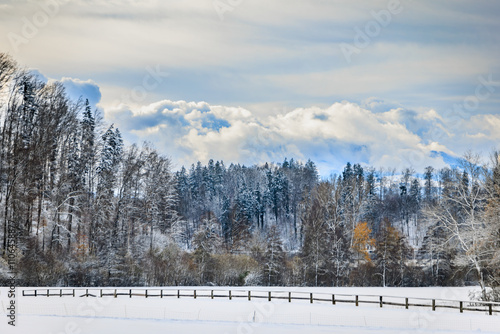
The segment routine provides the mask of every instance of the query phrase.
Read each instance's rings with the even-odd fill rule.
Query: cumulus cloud
[[[401,104],[395,101],[389,101],[375,97],[370,97],[361,102],[361,106],[366,109],[368,109],[374,112],[385,112],[393,109],[402,108]]]
[[[350,161],[372,166],[401,169],[407,166],[421,172],[428,164],[440,169],[464,152],[459,151],[466,141],[476,141],[478,146],[494,142],[498,136],[494,130],[500,121],[496,116],[478,116],[468,123],[469,128],[462,132],[455,128],[453,133],[438,137],[428,135],[434,127],[446,128],[446,121],[434,110],[418,111],[408,110],[400,106],[382,112],[378,102],[374,111],[351,102],[336,103],[326,108],[315,107],[299,108],[278,115],[258,116],[244,108],[213,105],[203,102],[192,102],[163,100],[132,111],[124,106],[106,112],[106,118],[125,130],[131,142],[150,141],[165,154],[171,156],[178,165],[188,165],[199,160],[206,163],[210,159],[249,164],[257,164],[273,161],[278,162],[287,157],[305,161],[311,159],[316,162],[323,176],[341,171],[346,162]]]
[[[88,99],[90,104],[93,106],[97,105],[101,99],[101,94],[99,86],[93,81],[89,80],[84,81],[77,78],[73,78],[63,77],[60,81],[64,86],[69,97],[75,101],[79,99],[80,97],[84,99]]]
[[[26,65],[38,68],[51,78],[60,78],[72,99],[83,97],[105,109],[107,119],[120,127],[129,142],[151,141],[164,153],[171,156],[179,165],[212,158],[249,164],[281,160],[285,157],[315,160],[323,175],[340,170],[347,161],[400,168],[412,165],[417,171],[430,164],[440,168],[466,150],[489,150],[499,141],[500,117],[491,113],[498,110],[499,90],[492,92],[464,122],[443,112],[473,94],[480,83],[479,76],[492,76],[498,81],[499,3],[465,3],[449,8],[438,2],[403,2],[404,11],[397,15],[347,62],[339,46],[344,42],[355,46],[356,28],[363,30],[374,18],[371,12],[387,9],[387,1],[295,1],[280,0],[228,1],[231,9],[225,12],[222,20],[211,1],[194,0],[187,2],[168,0],[79,0],[62,2],[58,12],[42,25],[39,21],[36,33],[26,35],[26,20],[33,22],[34,15],[44,12],[43,3],[29,0],[0,0],[0,28],[7,33],[0,35],[0,48],[9,52]],[[149,68],[159,68],[170,76],[152,89],[147,89]],[[138,87],[147,91],[137,108],[114,103],[125,99]],[[13,42],[11,33],[24,37],[20,45]],[[318,104],[322,107],[296,108],[301,106]],[[75,78],[91,78],[99,82],[81,80]],[[179,99],[210,102],[186,102]],[[242,104],[245,108],[226,106]],[[357,102],[330,103],[343,100]]]

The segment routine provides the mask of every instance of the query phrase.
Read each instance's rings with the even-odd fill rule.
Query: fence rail
[[[149,289],[99,288],[48,288],[44,289],[27,289],[22,291],[23,297],[64,297],[68,296],[75,297],[116,297],[120,296],[154,298],[179,298],[184,297],[195,298],[203,298],[246,299],[250,301],[253,299],[286,300],[291,303],[293,299],[312,302],[326,302],[335,305],[339,303],[349,303],[358,306],[362,304],[378,304],[381,309],[385,305],[405,308],[418,307],[430,308],[434,311],[439,308],[456,309],[461,313],[468,311],[486,312],[490,315],[500,312],[500,303],[479,301],[466,301],[410,297],[367,295],[333,294],[305,292],[299,291],[279,291],[215,289],[191,289],[153,288]]]

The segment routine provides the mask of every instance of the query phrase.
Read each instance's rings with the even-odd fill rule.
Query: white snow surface
[[[442,299],[451,301],[468,300],[469,292],[478,288],[356,288],[292,288],[240,287],[236,288],[198,287],[175,288],[167,293],[176,294],[177,289],[190,294],[197,289],[197,298],[169,296],[164,298],[154,297],[125,296],[111,297],[78,297],[85,291],[77,290],[77,297],[67,296],[60,297],[52,296],[22,297],[22,290],[30,290],[34,288],[16,288],[16,327],[8,325],[7,308],[10,301],[7,288],[0,288],[0,333],[74,334],[79,333],[105,334],[114,333],[126,334],[139,333],[226,333],[230,334],[285,333],[368,333],[372,334],[391,333],[500,333],[500,316],[497,312],[491,316],[484,312],[460,312],[456,309],[439,308],[434,312],[430,308],[386,306],[380,308],[378,304],[360,304],[359,308],[352,304],[316,301],[311,305],[308,299],[309,292],[313,292],[315,297],[328,298],[334,293],[337,299],[350,299],[346,295],[373,296],[373,300],[378,300],[379,295],[385,296],[384,300],[399,300],[386,296],[409,297],[411,302],[415,302],[420,298]],[[267,297],[267,291],[273,291],[273,296],[287,296],[290,290],[294,296],[303,296],[304,300],[273,299],[270,303],[265,297],[257,300],[256,296]],[[228,289],[232,290],[232,298],[209,298],[212,288],[215,295],[228,296]],[[248,301],[247,290],[252,290],[252,300]],[[133,288],[134,292],[144,292],[144,288]],[[91,289],[91,293],[97,294],[98,289]],[[361,301],[371,297],[360,297]],[[109,288],[110,293],[115,288]]]

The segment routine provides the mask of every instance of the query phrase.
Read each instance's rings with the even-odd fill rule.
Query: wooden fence
[[[290,302],[297,300],[309,301],[309,303],[320,302],[326,302],[334,305],[338,303],[349,303],[358,306],[362,304],[374,304],[382,308],[385,305],[408,308],[413,307],[431,308],[433,312],[438,308],[458,309],[461,314],[465,311],[473,311],[486,312],[490,315],[500,312],[500,303],[477,301],[463,301],[439,299],[429,299],[425,298],[369,295],[329,294],[319,292],[315,293],[299,291],[279,291],[214,289],[174,289],[170,288],[166,289],[156,288],[147,289],[101,288],[48,288],[46,289],[27,289],[22,291],[22,295],[26,297],[62,297],[66,296],[79,297],[116,297],[120,296],[154,298],[179,298],[183,297],[198,298],[205,298],[244,299],[253,300],[258,299],[271,300],[284,300]]]

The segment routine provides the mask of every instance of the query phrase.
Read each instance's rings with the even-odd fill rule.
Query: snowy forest
[[[343,171],[326,179],[320,178],[314,163],[289,158],[281,162],[249,166],[213,161],[178,168],[150,144],[125,146],[118,128],[104,122],[102,115],[91,107],[84,97],[75,102],[69,99],[61,83],[44,83],[5,54],[0,54],[0,253],[0,284],[7,284],[9,268],[7,256],[9,229],[16,229],[15,251],[18,284],[29,286],[154,286],[177,285],[276,285],[299,286],[444,286],[481,285],[483,299],[498,299],[497,287],[500,283],[500,161],[498,152],[491,152],[491,158],[484,162],[475,153],[467,153],[455,166],[437,169],[430,166],[421,171],[378,169],[347,162]]]

